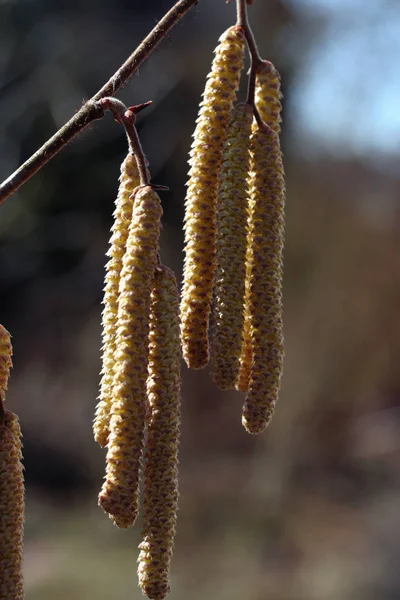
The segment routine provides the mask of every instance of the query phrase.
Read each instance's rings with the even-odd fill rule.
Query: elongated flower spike
[[[112,518],[117,526],[125,528],[133,525],[138,513],[139,479],[144,431],[144,423],[147,398],[146,388],[148,357],[148,346],[150,299],[154,273],[157,263],[158,244],[162,211],[159,196],[151,186],[137,187],[134,193],[134,204],[131,223],[124,256],[119,290],[118,325],[116,340],[115,371],[113,383],[113,398],[110,416],[110,431],[108,444],[105,482],[99,496],[99,504]]]
[[[93,427],[95,439],[102,447],[106,446],[109,434],[109,417],[112,400],[112,387],[114,375],[118,310],[119,284],[123,258],[125,251],[132,214],[133,200],[132,192],[139,184],[139,173],[135,157],[129,153],[121,165],[120,185],[116,201],[110,246],[107,254],[110,258],[106,266],[105,286],[104,291],[102,323],[103,329],[102,339],[103,343],[102,370],[102,376],[100,386],[100,393]]]
[[[147,420],[147,437],[145,459],[143,508],[143,529],[140,547],[138,574],[140,588],[151,600],[162,600],[169,591],[169,570],[173,550],[178,502],[178,453],[180,414],[180,370],[181,354],[179,324],[179,298],[176,278],[172,271],[164,266],[156,270],[152,298],[150,320],[149,349],[149,372],[147,386],[149,409]]]
[[[280,131],[281,115],[281,108],[280,76],[273,64],[269,61],[263,60],[257,70],[255,90],[255,104],[261,118],[277,135]],[[249,296],[250,260],[249,255],[246,259],[247,270],[246,279],[245,306],[245,322],[243,332],[243,340],[240,358],[240,366],[239,375],[236,384],[236,389],[242,392],[247,392],[249,387],[252,358],[250,331]],[[249,226],[248,249],[248,253],[251,253],[252,242],[251,237],[251,229]],[[258,124],[254,118],[251,131],[256,132],[258,129]],[[279,146],[279,137],[276,140]]]
[[[216,49],[211,71],[208,77],[201,104],[190,155],[190,169],[186,201],[185,224],[185,254],[182,297],[181,304],[181,338],[183,349],[183,355],[188,366],[195,369],[203,368],[209,361],[208,331],[212,292],[215,271],[216,237],[216,203],[219,173],[226,130],[242,71],[245,41],[242,27],[235,26],[228,29],[220,38],[220,43]]]
[[[282,106],[280,100],[282,96],[280,89],[280,76],[273,64],[269,61],[263,60],[257,70],[255,88],[255,104],[262,120],[274,131],[280,133],[281,114]],[[255,128],[257,127],[255,123]]]
[[[23,555],[24,498],[24,487],[21,442],[21,434],[18,417],[9,411],[5,411],[4,421],[0,424],[0,477],[1,481],[0,492],[0,598],[6,600],[24,600],[24,590],[22,569]]]
[[[249,235],[251,242],[249,256],[248,310],[250,317],[250,335],[252,356],[249,389],[243,409],[242,422],[247,431],[254,434],[262,432],[271,420],[280,387],[284,355],[282,313],[282,267],[284,235],[284,174],[278,136],[270,127],[264,125],[252,134],[251,145],[250,204],[250,230]]]
[[[247,104],[239,104],[233,109],[223,153],[217,204],[217,242],[215,288],[214,323],[212,345],[212,375],[215,382],[221,389],[234,389],[239,370],[239,359],[241,351],[244,316],[244,301],[246,266],[247,221],[248,205],[249,141],[253,116],[253,108]]]
[[[10,371],[12,364],[12,347],[11,342],[10,335],[6,329],[0,324],[0,401],[4,401],[5,393],[8,386],[8,382]]]

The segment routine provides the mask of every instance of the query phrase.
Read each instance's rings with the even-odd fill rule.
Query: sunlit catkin
[[[159,196],[150,186],[137,188],[135,192],[132,220],[127,241],[121,274],[119,292],[118,325],[116,338],[115,369],[112,408],[110,416],[110,432],[108,446],[105,482],[99,496],[99,504],[113,519],[118,527],[127,527],[132,526],[138,513],[138,489],[144,430],[144,421],[147,398],[146,389],[148,358],[148,344],[150,300],[154,272],[157,262],[158,243],[160,230],[160,220],[162,212]]]
[[[22,600],[24,596],[24,590],[22,570],[23,550],[24,502],[24,487],[21,444],[21,432],[17,416],[7,410],[0,426],[0,559],[0,600]]]
[[[243,66],[243,60],[245,40],[242,28],[236,26],[230,28],[221,36],[207,81],[201,104],[190,155],[190,169],[186,201],[185,224],[185,255],[182,298],[181,303],[181,337],[184,357],[188,367],[196,369],[203,368],[209,361],[208,331],[212,292],[215,271],[216,235],[216,201],[222,150],[231,111]]]
[[[143,537],[140,547],[138,574],[140,588],[151,600],[162,600],[169,591],[169,570],[173,549],[178,501],[178,450],[180,415],[180,368],[181,354],[179,334],[179,304],[177,284],[173,271],[163,266],[156,271],[152,298],[150,320],[149,349],[149,372],[147,387],[150,408],[148,416],[145,461],[143,511]]]
[[[217,203],[217,229],[214,322],[212,345],[212,376],[217,385],[222,389],[234,389],[238,375],[244,316],[244,300],[246,265],[247,217],[248,211],[249,140],[253,115],[252,107],[247,104],[239,104],[234,108],[228,129],[226,141],[224,146]]]
[[[255,85],[255,104],[261,118],[273,131],[279,134],[280,130],[281,116],[281,108],[280,76],[273,64],[269,61],[263,60],[257,70]],[[248,250],[246,282],[245,305],[245,318],[242,347],[240,358],[240,366],[239,375],[236,384],[236,389],[242,392],[247,392],[249,387],[252,358],[250,331],[249,296],[249,282],[250,272],[249,267],[252,244],[250,227],[249,227]],[[252,129],[255,133],[258,128],[257,122],[253,119]]]
[[[281,105],[280,76],[273,64],[269,61],[263,60],[257,69],[255,85],[255,104],[261,118],[273,131],[279,133],[280,129],[281,115]],[[255,123],[254,130],[258,127]]]
[[[8,386],[8,382],[10,371],[12,364],[12,347],[9,332],[0,324],[0,401],[4,401],[5,393]]]
[[[251,246],[249,261],[248,309],[250,317],[250,332],[252,360],[248,394],[243,409],[242,422],[247,431],[254,434],[262,432],[268,424],[272,416],[279,391],[283,365],[282,286],[282,260],[284,237],[284,174],[278,136],[272,129],[265,125],[257,130],[252,136],[251,143],[250,208],[250,232]]]
[[[132,192],[139,184],[139,174],[135,157],[129,153],[121,165],[120,186],[115,204],[114,221],[108,254],[110,258],[106,267],[102,322],[102,346],[103,350],[102,361],[102,376],[100,386],[100,393],[94,423],[94,433],[95,439],[102,447],[107,444],[109,432],[109,416],[112,399],[112,386],[114,374],[119,286],[120,276],[132,214],[133,199]]]

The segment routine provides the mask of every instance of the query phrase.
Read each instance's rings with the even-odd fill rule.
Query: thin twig
[[[253,107],[254,115],[257,121],[261,121],[256,107],[254,98],[255,94],[255,83],[257,70],[260,65],[262,60],[259,54],[255,39],[248,20],[247,8],[247,4],[246,0],[236,0],[237,12],[237,25],[243,28],[250,56],[251,60],[249,79],[248,87],[247,102],[249,104]]]
[[[117,92],[138,69],[154,50],[158,44],[181,18],[193,7],[197,4],[199,0],[179,0],[164,16],[127,60],[101,89],[89,100],[83,106],[68,122],[22,165],[0,185],[0,204],[40,169],[75,136],[94,120],[102,118],[104,111],[97,101],[108,96],[114,96]]]
[[[140,179],[140,185],[145,186],[150,185],[150,174],[147,168],[148,162],[145,155],[135,127],[136,115],[142,110],[151,104],[151,101],[127,108],[123,102],[118,99],[111,97],[99,99],[98,104],[105,110],[109,110],[113,115],[116,121],[124,126],[128,141],[129,149],[130,153],[134,155],[137,163]]]

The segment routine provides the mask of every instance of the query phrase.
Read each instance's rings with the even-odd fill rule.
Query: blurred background
[[[398,166],[400,155],[400,8],[397,0],[259,0],[248,10],[262,56],[273,61],[281,72],[284,95],[283,147],[287,177],[287,233],[284,288],[286,359],[282,391],[273,422],[264,435],[251,438],[241,426],[242,394],[218,392],[206,372],[184,372],[180,482],[181,498],[170,600],[373,600],[390,600],[400,598],[400,371],[400,179]],[[104,470],[104,453],[93,441],[91,428],[99,382],[101,305],[105,257],[120,165],[127,151],[123,132],[109,114],[76,139],[0,207],[0,321],[13,335],[14,363],[6,405],[20,415],[24,435],[27,490],[25,568],[28,599],[122,600],[142,597],[135,580],[140,523],[131,531],[118,531],[96,505]],[[174,2],[170,0],[1,0],[0,5],[0,179],[5,178],[67,120],[109,77]],[[118,96],[128,105],[153,100],[138,122],[141,138],[155,182],[171,188],[162,194],[164,213],[161,258],[180,275],[182,264],[182,222],[188,154],[200,97],[218,37],[235,20],[235,7],[220,0],[201,0],[174,30]]]

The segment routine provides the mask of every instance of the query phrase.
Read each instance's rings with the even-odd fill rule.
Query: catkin
[[[200,109],[189,159],[190,169],[186,199],[185,224],[185,254],[182,297],[181,304],[181,337],[184,357],[188,367],[196,369],[203,368],[209,361],[208,336],[209,318],[215,269],[216,239],[216,205],[219,170],[220,170],[222,150],[231,111],[239,83],[243,62],[245,40],[242,28],[236,26],[228,29],[220,38],[220,43],[216,49],[211,71],[208,77]]]
[[[0,401],[4,401],[5,393],[8,386],[8,382],[10,371],[12,364],[12,347],[11,342],[10,335],[3,325],[0,325]]]
[[[278,72],[274,66],[270,61],[263,60],[257,70],[255,85],[255,104],[261,118],[273,131],[279,134],[280,130],[281,116],[281,104],[280,77]],[[236,389],[242,392],[247,392],[249,387],[252,361],[252,355],[250,331],[249,296],[250,259],[248,254],[246,261],[247,266],[246,281],[243,339],[240,360],[240,364],[239,375],[236,384]],[[252,240],[249,226],[248,253],[251,253]],[[252,131],[256,132],[258,128],[257,122],[253,118]]]
[[[284,237],[284,176],[278,134],[265,124],[253,133],[251,140],[250,206],[250,238],[248,297],[248,309],[250,317],[250,333],[252,360],[248,394],[243,409],[242,422],[247,431],[254,434],[262,432],[268,424],[272,416],[279,391],[283,365],[282,284],[282,260]]]
[[[21,442],[21,432],[17,416],[6,410],[4,420],[0,426],[0,476],[1,480],[0,491],[0,600],[24,600],[24,590],[22,569],[23,555],[24,498],[24,487]]]
[[[119,291],[118,326],[116,337],[115,372],[113,383],[113,398],[110,419],[110,432],[108,444],[105,482],[99,496],[99,505],[111,516],[118,527],[127,527],[132,526],[138,514],[139,478],[144,430],[144,422],[147,398],[146,389],[148,358],[148,344],[150,299],[154,272],[157,262],[158,243],[160,230],[160,220],[162,212],[159,196],[151,186],[136,188],[131,223],[122,267]]]
[[[281,104],[280,77],[278,72],[274,66],[270,61],[263,60],[257,70],[255,85],[255,104],[262,120],[276,133],[280,133],[281,113]],[[254,130],[258,127],[255,123]]]
[[[214,328],[212,344],[212,375],[215,382],[221,389],[234,389],[238,375],[244,317],[243,307],[245,286],[248,197],[249,145],[253,113],[252,107],[246,104],[238,104],[233,111],[223,152],[217,207],[217,237],[214,318]]]
[[[149,372],[147,386],[149,405],[146,451],[145,456],[142,541],[140,547],[138,574],[140,588],[152,600],[162,600],[169,591],[169,570],[173,550],[178,502],[178,451],[180,416],[180,365],[181,355],[179,325],[179,299],[176,278],[172,271],[163,266],[156,271],[151,303],[149,345]]]
[[[102,336],[102,376],[100,386],[99,402],[97,406],[93,429],[95,439],[102,447],[106,446],[109,433],[109,416],[112,399],[112,389],[115,361],[119,287],[123,256],[125,252],[129,228],[132,216],[133,197],[132,192],[139,184],[139,176],[136,158],[130,152],[121,165],[120,186],[115,204],[114,221],[110,243],[110,247],[107,254],[110,258],[106,267],[102,322],[103,331]]]

